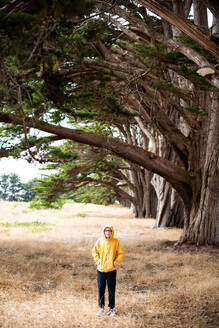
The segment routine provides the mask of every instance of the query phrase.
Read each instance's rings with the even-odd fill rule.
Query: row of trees
[[[36,208],[48,207],[59,208],[64,204],[67,199],[71,199],[77,202],[87,202],[106,205],[115,203],[116,195],[110,189],[102,187],[97,189],[96,187],[92,186],[88,186],[85,184],[76,188],[73,186],[70,188],[64,190],[62,189],[60,195],[54,187],[54,175],[46,176],[41,180],[33,179],[26,183],[22,183],[19,175],[12,173],[9,174],[2,174],[0,177],[0,199],[8,201],[18,201],[31,202],[30,205],[31,207]],[[59,183],[63,185],[63,179],[60,179]]]
[[[25,150],[27,155],[34,160],[53,163],[59,170],[53,181],[44,181],[57,195],[84,184],[101,185],[112,189],[122,202],[131,204],[137,216],[151,216],[156,212],[157,226],[185,226],[179,242],[194,242],[198,244],[218,242],[219,234],[219,191],[218,187],[219,173],[218,151],[219,139],[218,129],[219,123],[218,96],[219,85],[218,68],[219,48],[218,44],[219,18],[218,4],[214,1],[181,0],[159,1],[143,0],[91,1],[51,1],[46,3],[38,1],[1,1],[0,13],[1,17],[0,31],[1,35],[1,110],[0,114],[2,143],[1,156],[18,156]],[[207,22],[207,6],[214,16],[214,26],[210,32]],[[51,143],[59,139],[67,139],[66,149],[57,148]],[[47,138],[38,136],[33,129],[49,133]],[[194,22],[189,17],[192,3],[194,8]],[[91,147],[77,146],[77,142]],[[152,16],[148,9],[159,16]]]
[[[9,174],[2,174],[0,177],[0,199],[10,201],[25,201],[27,202],[32,200],[35,194],[32,190],[33,184],[32,180],[26,183],[22,183],[20,178],[17,174],[13,173]]]

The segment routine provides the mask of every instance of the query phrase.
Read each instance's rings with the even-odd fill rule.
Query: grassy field
[[[152,229],[155,220],[147,219],[134,219],[128,210],[118,206],[100,206],[89,204],[85,205],[69,203],[60,210],[31,210],[26,203],[18,203],[0,202],[0,328],[10,328],[101,328],[106,327],[129,328],[133,327],[164,328],[215,328],[219,327],[218,290],[219,281],[217,255],[219,250],[215,247],[183,247],[175,249],[173,245],[180,235],[181,230],[158,230]],[[119,238],[125,254],[123,261],[118,269],[116,305],[118,316],[113,318],[105,316],[100,318],[95,315],[98,309],[97,304],[96,270],[91,257],[91,248],[100,234],[102,226],[110,222],[116,230],[115,237]]]

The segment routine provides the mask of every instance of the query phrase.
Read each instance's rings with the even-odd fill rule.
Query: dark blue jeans
[[[98,292],[98,304],[101,308],[104,307],[105,303],[105,296],[106,282],[107,282],[108,289],[109,303],[108,305],[112,310],[115,306],[115,298],[116,278],[116,270],[115,270],[108,272],[101,272],[97,270],[97,274]]]

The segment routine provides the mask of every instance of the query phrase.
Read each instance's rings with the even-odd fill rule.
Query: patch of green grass
[[[88,215],[85,213],[77,213],[76,216],[81,217],[86,217]]]
[[[51,230],[50,228],[46,227],[42,227],[38,226],[40,227],[34,227],[31,229],[29,230],[33,233],[47,232]]]
[[[45,222],[36,221],[28,222],[18,222],[16,221],[12,223],[8,222],[0,222],[0,226],[7,228],[18,228],[20,227],[25,228],[31,231],[32,232],[39,232],[51,230],[48,227],[52,225]]]

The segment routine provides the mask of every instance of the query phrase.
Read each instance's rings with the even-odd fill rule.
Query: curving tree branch
[[[60,138],[73,140],[80,143],[107,149],[116,155],[139,165],[147,169],[164,177],[179,193],[182,197],[186,197],[188,202],[191,196],[188,192],[188,189],[192,181],[188,173],[183,169],[177,165],[148,151],[138,147],[124,143],[118,139],[95,133],[91,133],[80,130],[71,129],[60,126],[58,126],[41,121],[27,120],[27,126],[38,129],[42,131],[48,132],[60,137]],[[0,112],[0,122],[22,125],[22,119],[14,114]]]

